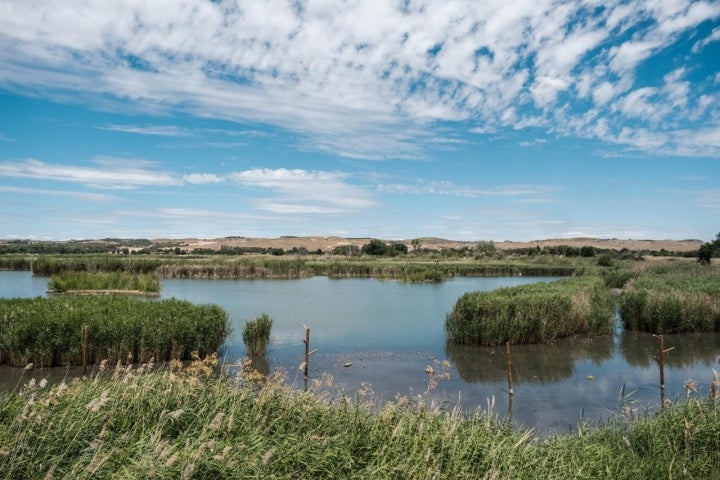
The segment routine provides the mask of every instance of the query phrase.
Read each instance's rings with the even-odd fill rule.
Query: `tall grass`
[[[460,297],[446,320],[446,330],[450,341],[463,344],[498,345],[508,341],[512,343],[530,343],[543,342],[576,334],[596,335],[610,333],[613,327],[612,302],[609,292],[599,277],[579,277],[559,281],[499,289],[491,292],[470,292]]]
[[[56,292],[66,292],[88,290],[135,291],[146,293],[158,293],[160,290],[160,281],[156,274],[132,274],[124,271],[104,272],[69,272],[53,275],[48,284],[49,290]]]
[[[143,371],[121,368],[95,378],[49,387],[31,380],[21,392],[0,396],[0,478],[69,478],[78,479],[137,478],[421,479],[464,479],[487,478],[564,479],[716,478],[720,463],[720,411],[711,400],[692,400],[664,410],[655,418],[645,418],[635,422],[619,421],[602,428],[537,440],[527,431],[515,431],[485,411],[468,416],[424,410],[404,398],[377,410],[347,398],[331,401],[308,392],[290,391],[273,381],[264,383],[236,378],[208,376],[215,364],[195,362],[188,370]]]
[[[0,270],[22,271],[26,271],[31,270],[32,258],[25,255],[0,255]]]
[[[254,320],[246,321],[243,327],[242,338],[247,350],[248,355],[256,356],[260,356],[264,355],[270,341],[270,337],[273,321],[267,314],[262,314]]]
[[[41,276],[50,276],[67,272],[128,272],[134,274],[145,274],[152,273],[160,266],[161,262],[159,258],[129,257],[114,255],[102,255],[81,254],[77,255],[57,255],[41,256],[32,262],[32,273]]]
[[[24,299],[0,299],[0,364],[5,363],[15,366],[24,366],[32,362],[35,366],[74,365],[82,364],[82,327],[87,324],[89,331],[89,362],[126,360],[129,355],[135,361],[179,359],[189,359],[192,352],[208,355],[219,350],[229,332],[229,322],[226,312],[216,305],[194,305],[186,301],[173,300],[147,301],[121,296],[97,297],[68,297]]]
[[[645,270],[625,288],[620,301],[620,310],[625,328],[660,334],[665,333],[688,332],[720,331],[720,272],[717,268],[691,265],[676,265]]]

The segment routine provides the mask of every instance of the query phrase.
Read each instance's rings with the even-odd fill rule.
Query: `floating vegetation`
[[[262,314],[254,320],[246,321],[243,327],[242,338],[247,350],[248,356],[263,356],[270,342],[270,337],[273,321],[268,315]]]
[[[160,282],[158,276],[154,274],[132,274],[124,271],[106,272],[73,272],[69,271],[52,276],[48,284],[49,290],[54,293],[77,292],[100,293],[104,291],[121,292],[125,291],[146,294],[158,294],[160,290]]]

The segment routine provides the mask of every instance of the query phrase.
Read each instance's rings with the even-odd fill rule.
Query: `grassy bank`
[[[710,400],[693,400],[662,411],[657,418],[646,418],[635,422],[623,421],[606,427],[537,441],[529,433],[516,431],[482,411],[469,417],[423,410],[404,398],[377,411],[353,400],[330,401],[308,392],[290,391],[273,381],[263,385],[243,379],[208,377],[215,365],[196,362],[188,371],[141,372],[121,367],[100,377],[47,388],[40,382],[30,382],[22,392],[0,396],[0,478],[161,478],[426,479],[522,478],[527,479],[563,479],[714,478],[720,466],[720,412]]]
[[[23,299],[0,299],[0,362],[22,367],[32,362],[35,366],[76,365],[82,364],[82,327],[87,324],[89,331],[89,363],[96,363],[106,359],[112,363],[132,357],[135,361],[146,361],[153,357],[158,360],[189,359],[192,352],[208,355],[219,350],[229,332],[229,322],[226,312],[216,305],[194,305],[188,302],[175,300],[147,301],[121,296],[99,297],[70,297]]]
[[[148,294],[157,294],[160,290],[160,279],[154,274],[132,274],[124,271],[90,273],[86,272],[73,272],[69,271],[52,276],[48,284],[48,289],[53,292],[94,291],[133,291]]]
[[[720,268],[695,265],[673,265],[647,269],[627,284],[621,297],[620,308],[625,328],[660,334],[665,333],[688,332],[720,331]]]
[[[576,334],[596,335],[610,333],[612,329],[612,298],[600,277],[579,277],[555,282],[543,283],[500,289],[489,292],[470,292],[460,297],[446,320],[446,328],[449,340],[456,343],[475,345],[497,345],[508,341],[512,343],[530,343],[543,342]]]

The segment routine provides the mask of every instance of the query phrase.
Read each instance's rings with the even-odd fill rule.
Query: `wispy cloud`
[[[102,165],[95,167],[89,167],[47,163],[32,159],[15,162],[0,162],[0,176],[15,178],[23,178],[78,183],[94,188],[115,189],[125,189],[143,186],[167,186],[178,185],[182,183],[180,179],[170,174],[132,165],[132,160],[105,158],[96,161]]]
[[[378,184],[377,189],[384,193],[407,194],[422,194],[452,196],[469,197],[509,197],[533,195],[541,195],[551,193],[557,191],[557,187],[544,185],[511,185],[499,186],[488,188],[480,188],[460,186],[448,181],[438,181],[434,182],[419,182],[415,184]]]
[[[239,122],[261,122],[296,132],[303,147],[355,158],[419,158],[428,147],[428,127],[439,122],[456,122],[480,132],[541,125],[560,135],[581,135],[630,146],[650,152],[681,150],[688,155],[720,155],[720,148],[710,145],[694,150],[675,135],[679,119],[687,123],[684,128],[717,128],[720,120],[706,112],[694,116],[684,105],[697,104],[711,79],[690,79],[686,89],[663,89],[637,77],[638,67],[662,53],[684,33],[720,16],[718,1],[662,0],[655,2],[558,2],[547,0],[512,2],[489,0],[481,3],[456,0],[418,4],[411,2],[364,2],[329,4],[259,1],[233,7],[227,2],[188,1],[169,9],[157,2],[84,2],[82,15],[77,15],[75,4],[46,1],[33,2],[4,2],[0,7],[0,87],[10,91],[60,98],[78,97],[89,103],[114,99],[133,102],[134,107],[156,112],[179,111]],[[188,136],[183,128],[148,125],[105,125],[106,129],[138,134],[177,137]],[[694,41],[696,54],[720,39],[717,28]],[[640,134],[626,130],[655,130],[658,139],[650,143],[636,141]],[[647,116],[650,101],[654,105],[674,105]],[[690,68],[694,59],[692,52],[685,60]],[[678,65],[668,61],[667,74]],[[585,114],[596,111],[591,120]]]
[[[39,196],[55,196],[65,198],[72,198],[85,201],[98,202],[110,202],[122,200],[119,197],[105,194],[59,190],[40,189],[5,186],[0,186],[0,192],[4,192],[16,194]]]
[[[120,132],[137,134],[158,136],[181,137],[186,137],[192,135],[189,131],[180,127],[164,125],[151,125],[147,126],[131,125],[119,125],[111,124],[111,125],[98,126],[99,129]]]

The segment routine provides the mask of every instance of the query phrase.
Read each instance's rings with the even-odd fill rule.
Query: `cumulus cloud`
[[[251,2],[191,0],[185,2],[122,0],[109,3],[96,0],[9,2],[0,3],[0,89],[74,102],[128,102],[151,113],[176,111],[240,122],[261,122],[298,133],[300,147],[349,157],[373,159],[423,157],[429,126],[440,122],[470,123],[476,132],[487,132],[523,118],[535,119],[530,125],[552,125],[553,131],[562,135],[578,134],[577,121],[590,108],[600,108],[609,136],[618,140],[627,126],[625,113],[638,122],[643,98],[626,96],[627,105],[613,110],[621,95],[659,86],[640,83],[636,70],[704,21],[720,19],[720,3],[685,0],[658,0],[653,2],[517,0],[418,2],[344,2],[261,0]],[[677,108],[705,93],[694,84],[671,82],[675,88],[659,91]],[[189,133],[176,127],[105,125],[106,129],[138,134],[181,137]],[[670,116],[701,124],[709,120],[706,113],[691,118],[689,111],[673,109],[651,119],[639,128],[654,127]],[[695,42],[695,53],[720,38],[717,29]],[[671,150],[672,126],[660,131]],[[577,100],[592,98],[595,105],[587,107]],[[594,130],[589,125],[582,133],[592,137]]]

